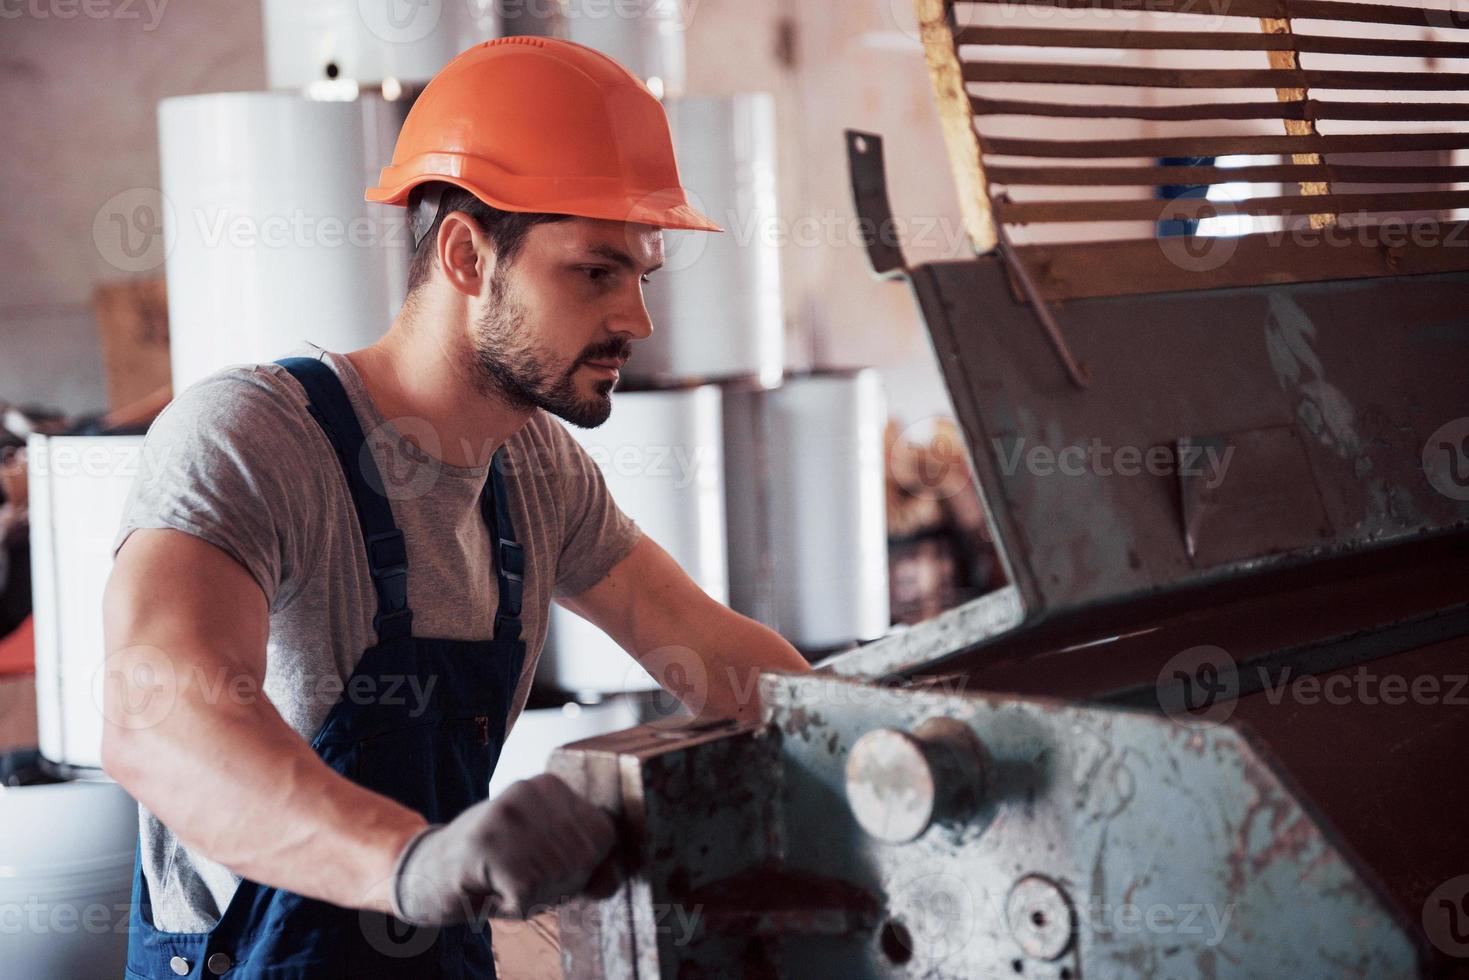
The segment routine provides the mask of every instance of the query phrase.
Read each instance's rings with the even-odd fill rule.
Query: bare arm
[[[803,673],[811,669],[799,652],[775,631],[732,610],[708,596],[662,547],[645,534],[625,557],[601,581],[573,597],[557,599],[562,605],[603,629],[650,672],[658,682],[700,716],[753,720],[760,715],[757,680],[761,669]],[[684,690],[692,682],[694,691]]]
[[[104,628],[108,656],[104,695],[105,724],[102,759],[105,770],[192,848],[252,880],[343,906],[389,910],[387,884],[402,846],[427,823],[422,816],[333,772],[283,719],[263,693],[269,617],[265,595],[247,570],[224,552],[198,538],[176,530],[136,530],[120,550],[104,597]]]

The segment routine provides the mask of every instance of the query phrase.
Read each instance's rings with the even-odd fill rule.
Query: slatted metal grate
[[[916,0],[925,51],[970,237],[977,251],[989,251],[1006,231],[1016,232],[1016,253],[1044,299],[1469,268],[1469,238],[1452,213],[1469,205],[1469,168],[1458,159],[1469,147],[1469,13],[1460,0],[1429,0],[1441,6],[1313,0]],[[1268,229],[1222,242],[1205,240],[1197,221],[1222,213]],[[1231,202],[1208,202],[1204,187],[1249,184],[1251,192]],[[1067,231],[1089,225],[1114,233],[1082,242]],[[1397,236],[1367,233],[1410,219],[1413,233]],[[1166,197],[1181,187],[1196,190],[1192,197]],[[1220,158],[1246,158],[1244,166],[1223,166]]]

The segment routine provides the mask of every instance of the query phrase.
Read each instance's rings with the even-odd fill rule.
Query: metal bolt
[[[182,976],[186,976],[190,971],[190,964],[184,957],[175,955],[170,959],[169,964],[171,970],[175,975]]]
[[[961,818],[974,810],[982,800],[986,755],[983,746],[967,725],[949,718],[935,718],[922,723],[912,734],[888,728],[867,732],[853,746],[847,761],[845,782],[847,799],[857,822],[873,837],[893,844],[915,840],[936,820]]]
[[[226,954],[221,952],[216,952],[210,956],[206,962],[206,966],[211,973],[217,976],[222,975],[230,969],[233,965],[231,958]]]
[[[1027,956],[1045,960],[1055,960],[1064,954],[1071,945],[1076,926],[1075,914],[1066,894],[1059,884],[1044,876],[1032,875],[1021,879],[1013,886],[1006,905],[1007,923],[1012,936]]]

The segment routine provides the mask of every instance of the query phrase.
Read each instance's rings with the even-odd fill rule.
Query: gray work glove
[[[555,775],[544,774],[512,784],[499,797],[474,805],[448,824],[431,826],[408,842],[396,863],[392,894],[393,915],[412,925],[446,925],[492,917],[523,918],[584,891],[596,871],[602,884],[610,881],[603,865],[615,842],[615,828],[607,812],[581,798]]]

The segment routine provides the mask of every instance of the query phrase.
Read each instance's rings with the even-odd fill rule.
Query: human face
[[[611,413],[611,395],[634,341],[648,337],[652,330],[641,287],[663,261],[662,236],[657,227],[575,218],[532,226],[508,267],[497,264],[490,283],[490,299],[476,320],[472,345],[483,386],[519,410],[539,407],[581,428],[601,425]]]

